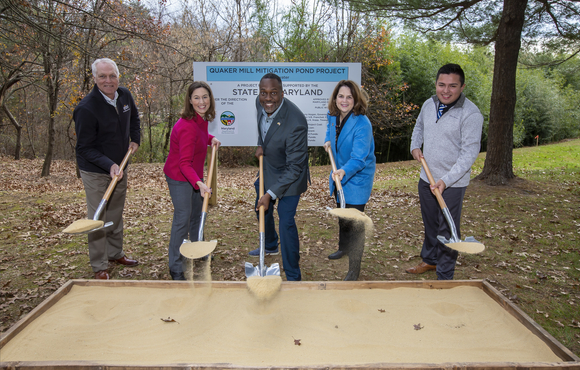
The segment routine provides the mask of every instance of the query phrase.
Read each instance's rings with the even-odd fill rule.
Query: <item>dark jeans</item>
[[[278,202],[277,208],[279,219],[279,233],[283,267],[288,281],[301,281],[301,273],[299,263],[300,258],[299,251],[299,239],[297,227],[295,221],[295,215],[300,196],[286,196],[280,199],[271,201],[268,209],[265,213],[265,250],[276,250],[278,243],[278,235],[276,232],[275,223],[273,215],[274,209],[274,205]],[[257,204],[259,193],[259,179],[254,183],[257,195],[255,205]],[[256,211],[258,218],[260,214]]]
[[[168,254],[169,260],[169,268],[171,272],[178,273],[183,272],[182,262],[184,258],[180,253],[180,247],[184,239],[188,239],[191,241],[198,241],[198,236],[201,218],[201,214],[203,203],[203,199],[200,194],[200,190],[196,190],[188,181],[176,181],[166,176],[167,183],[174,208],[174,210]]]
[[[419,179],[418,189],[425,234],[421,255],[423,261],[428,264],[437,266],[436,272],[438,280],[453,280],[454,272],[458,252],[448,247],[437,239],[437,235],[442,235],[449,240],[451,234],[450,229],[436,198],[431,192],[429,183]],[[459,239],[461,237],[460,230],[460,222],[463,200],[466,189],[466,187],[455,188],[452,187],[445,189],[442,195],[453,219]]]

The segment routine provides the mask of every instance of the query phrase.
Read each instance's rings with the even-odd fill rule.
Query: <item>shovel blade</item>
[[[113,222],[111,221],[108,222],[103,224],[102,221],[90,221],[94,223],[93,227],[89,227],[88,229],[78,229],[75,231],[75,227],[74,223],[68,227],[62,232],[72,235],[76,235],[87,234],[103,229],[107,228],[113,225]]]
[[[485,246],[473,237],[468,237],[463,241],[461,240],[457,241],[449,240],[442,236],[437,236],[438,240],[450,248],[458,251],[463,253],[472,254],[477,254],[482,252],[485,250]]]
[[[201,258],[206,256],[214,251],[217,245],[217,241],[199,241],[193,242],[185,241],[180,247],[180,253],[184,256],[190,259],[196,259]]]
[[[257,266],[252,266],[254,265],[248,262],[245,262],[245,273],[247,278],[254,276],[260,276],[260,274],[259,267]]]
[[[250,263],[249,262],[245,262],[245,273],[247,278],[254,276],[260,276],[275,275],[280,276],[280,268],[279,263],[275,263],[268,267],[266,266],[265,265],[263,273],[261,273],[259,265],[258,266],[254,266]]]

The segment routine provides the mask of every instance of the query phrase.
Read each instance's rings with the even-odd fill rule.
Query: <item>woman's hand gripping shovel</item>
[[[259,265],[254,267],[251,263],[245,262],[245,272],[247,279],[247,288],[260,299],[265,299],[269,298],[279,290],[281,285],[280,268],[278,263],[274,263],[269,267],[265,266],[264,260],[265,258],[265,213],[264,206],[260,206],[259,211],[259,246],[260,250],[259,261]],[[263,156],[259,156],[259,198],[263,198],[264,193]]]
[[[210,196],[207,191],[204,195],[200,226],[198,236],[198,241],[193,242],[185,241],[180,247],[180,253],[184,256],[190,259],[197,259],[208,255],[215,250],[218,241],[204,241],[204,228]],[[217,149],[215,145],[212,146],[212,150],[208,172],[207,184],[210,184],[214,170],[214,166]]]
[[[87,219],[77,220],[63,230],[63,233],[72,234],[87,234],[112,226],[114,222],[109,222],[105,223],[101,220],[99,218],[109,199],[119,179],[119,175],[115,175],[112,179],[94,215],[92,220]],[[129,148],[119,167],[120,171],[124,169],[133,150]]]
[[[479,242],[473,237],[466,237],[464,241],[460,240],[457,235],[455,224],[443,198],[438,188],[436,186],[434,192],[442,211],[451,231],[451,238],[447,239],[441,235],[437,236],[437,239],[448,247],[463,253],[474,254],[480,253],[486,248],[483,244]],[[430,184],[434,186],[436,184],[432,175],[424,158],[422,156],[420,159],[423,167],[429,180]]]

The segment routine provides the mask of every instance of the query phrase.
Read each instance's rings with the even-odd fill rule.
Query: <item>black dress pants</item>
[[[421,255],[423,262],[428,264],[437,266],[436,272],[438,280],[453,280],[454,272],[458,252],[448,247],[437,239],[438,234],[449,239],[451,234],[449,226],[437,201],[436,197],[431,192],[429,184],[420,178],[418,186],[422,217],[424,225],[425,237],[422,248]],[[467,187],[451,187],[444,190],[442,195],[453,219],[459,239],[461,238],[460,227],[460,222],[463,198]]]

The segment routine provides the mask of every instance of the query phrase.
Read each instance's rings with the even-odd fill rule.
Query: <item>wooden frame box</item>
[[[116,363],[109,361],[78,359],[35,361],[2,358],[2,350],[26,332],[26,329],[53,309],[74,289],[93,289],[112,288],[138,289],[147,296],[147,289],[168,289],[182,291],[186,289],[208,289],[216,293],[233,291],[246,294],[246,282],[182,282],[172,281],[70,280],[6,332],[0,339],[0,368],[13,369],[63,368],[72,369],[219,369],[246,369],[250,368],[273,369],[397,369],[401,368],[408,369],[551,369],[555,368],[580,369],[580,358],[567,349],[486,281],[473,280],[465,281],[404,281],[374,282],[283,282],[280,294],[295,294],[306,291],[310,294],[327,294],[315,292],[323,290],[348,295],[347,291],[359,293],[366,291],[382,292],[399,288],[417,289],[417,292],[428,291],[442,291],[455,288],[475,288],[497,303],[502,311],[512,317],[543,343],[559,360],[553,362],[497,361],[490,362],[480,361],[418,362],[375,362],[308,364],[297,360],[298,364],[273,364],[269,363],[257,364],[235,363],[235,361],[218,361],[214,363],[187,361],[165,362],[152,364],[134,359],[128,362]],[[297,351],[305,350],[309,343],[300,343],[300,338],[295,338],[290,350]],[[378,315],[386,310],[373,307],[373,311],[379,311]],[[417,323],[415,330],[422,329],[421,323]],[[236,311],[245,308],[236,306]],[[247,339],[251,344],[252,334]],[[79,343],[69,343],[73,346]],[[308,305],[307,299],[303,304]],[[167,321],[173,320],[168,316]]]

